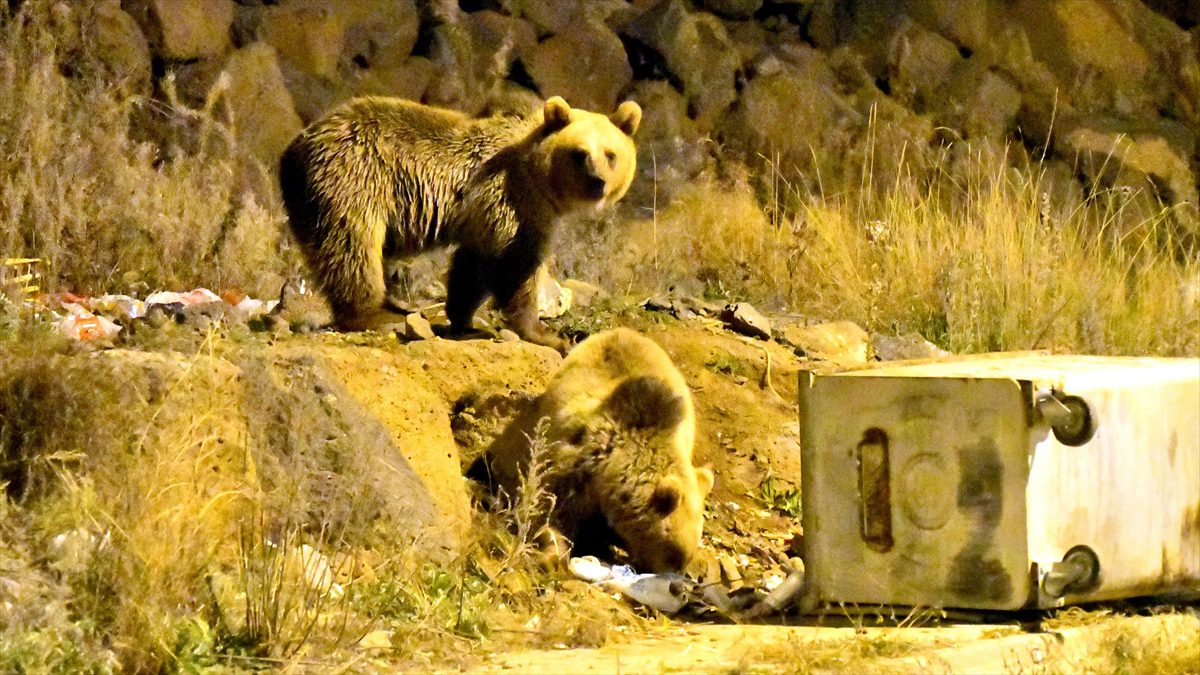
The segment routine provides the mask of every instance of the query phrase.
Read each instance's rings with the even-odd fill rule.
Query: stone
[[[183,60],[223,55],[230,47],[230,27],[234,19],[235,9],[233,0],[125,0],[123,7],[140,24],[154,54],[166,59]]]
[[[1050,71],[1060,86],[1059,105],[1068,104],[1082,111],[1106,111],[1125,116],[1142,116],[1173,105],[1181,86],[1181,69],[1187,61],[1196,62],[1195,50],[1188,50],[1187,34],[1172,22],[1139,2],[1120,0],[1063,0],[1048,3],[1037,0],[1020,0],[1005,11],[1013,30],[1019,30],[1032,55]]]
[[[513,16],[521,17],[529,21],[536,29],[540,36],[558,33],[569,27],[582,14],[583,0],[513,0],[510,4]]]
[[[484,110],[484,115],[504,115],[526,117],[533,115],[542,110],[544,103],[543,98],[536,92],[509,80],[503,80],[489,97]]]
[[[945,86],[963,59],[955,44],[945,38],[910,21],[903,21],[899,29],[894,33],[888,46],[887,66],[888,84],[891,95],[920,111],[931,109],[945,96]]]
[[[928,29],[969,50],[974,53],[982,53],[985,59],[994,59],[997,55],[993,50],[993,21],[991,15],[994,4],[991,0],[975,0],[968,2],[931,2],[927,0],[905,0],[903,8],[906,14]]]
[[[496,79],[502,79],[507,75],[514,61],[529,54],[537,44],[537,34],[532,25],[524,21],[490,10],[467,13],[465,21],[470,33],[476,61],[475,66],[479,74],[486,73]]]
[[[642,110],[642,118],[637,135],[639,152],[648,144],[678,138],[697,140],[701,135],[696,123],[687,116],[687,99],[668,82],[661,80],[644,80],[635,83],[628,98],[638,102]]]
[[[645,310],[660,312],[670,311],[672,307],[672,301],[666,294],[660,293],[648,298],[640,304]]]
[[[721,137],[739,147],[750,156],[757,154],[774,159],[786,166],[810,167],[814,161],[833,162],[837,157],[814,156],[812,149],[817,143],[828,152],[848,144],[853,130],[863,125],[863,117],[842,98],[831,83],[833,79],[832,73],[822,61],[816,58],[805,67],[775,59],[761,65],[758,73],[743,89],[739,100],[720,128]]]
[[[380,629],[376,629],[368,632],[361,637],[355,646],[360,650],[369,651],[376,651],[389,650],[393,649],[392,639],[393,635],[393,631]]]
[[[286,147],[301,129],[303,125],[293,106],[292,98],[285,84],[274,49],[265,43],[255,43],[231,53],[227,60],[224,71],[228,75],[229,86],[223,101],[233,124],[238,143],[269,166],[274,166]]]
[[[591,110],[602,111],[616,110],[618,96],[626,90],[631,82],[633,73],[620,38],[602,23],[587,21],[570,27],[566,30],[538,44],[524,61],[524,66],[543,97],[558,95],[566,99],[569,104]]]
[[[1111,118],[1092,118],[1077,120],[1063,120],[1063,131],[1052,140],[1055,155],[1078,167],[1088,180],[1102,186],[1126,186],[1136,190],[1149,190],[1166,204],[1188,204],[1193,212],[1198,201],[1197,180],[1186,152],[1186,147],[1195,147],[1196,135],[1170,125],[1142,126]],[[1170,137],[1171,132],[1183,138],[1172,143]]]
[[[801,325],[788,325],[781,327],[776,336],[780,341],[793,347],[797,354],[815,360],[828,361],[844,367],[866,364],[869,359],[870,353],[870,343],[868,334],[859,325],[849,321],[840,321],[807,326]]]
[[[420,27],[420,20],[414,0],[341,0],[327,5],[335,6],[342,16],[345,27],[343,57],[361,67],[372,68],[398,68],[406,63],[417,41]]]
[[[394,66],[375,66],[358,72],[347,78],[347,83],[355,95],[380,95],[397,97],[417,101],[422,99],[434,75],[434,67],[428,58],[420,57],[411,57],[400,65]]]
[[[772,336],[770,320],[749,303],[745,302],[738,302],[726,306],[721,318],[725,321],[728,327],[736,332],[760,339],[769,340]]]
[[[911,333],[903,335],[895,335],[875,334],[870,337],[876,358],[883,361],[929,359],[947,356],[951,353],[943,350],[916,333]]]
[[[584,281],[576,279],[567,279],[562,282],[562,286],[572,292],[573,304],[578,307],[584,308],[589,307],[598,301],[610,297],[609,293],[602,288],[594,284]]]
[[[425,94],[425,102],[431,105],[452,108],[471,114],[479,113],[485,102],[484,97],[475,93],[477,89],[474,72],[474,58],[469,34],[462,26],[460,22],[438,24],[429,29],[429,46],[426,55],[433,67],[433,76]]]
[[[151,56],[149,47],[140,27],[133,17],[121,9],[118,0],[108,0],[96,4],[89,20],[83,22],[83,33],[93,49],[93,53],[104,66],[108,80],[126,95],[145,95],[150,93],[151,83]],[[59,15],[70,13],[70,7],[61,3],[55,7]],[[63,19],[64,24],[76,25],[72,17]]]
[[[637,203],[650,204],[666,204],[677,193],[693,182],[713,161],[712,145],[700,131],[698,125],[687,115],[687,99],[668,82],[661,80],[642,80],[636,82],[628,96],[642,107],[643,115],[637,136],[637,176],[627,198]]]
[[[763,0],[701,0],[699,3],[703,8],[722,16],[734,19],[750,19],[763,5]]]
[[[521,340],[520,336],[515,332],[507,328],[503,328],[498,331],[498,338],[503,342],[520,342]]]
[[[223,59],[214,58],[191,61],[175,65],[169,68],[166,74],[173,79],[176,93],[182,102],[194,108],[200,108],[204,107],[214,87],[218,83],[220,75],[223,71],[225,63]]]
[[[1143,0],[1148,7],[1172,20],[1181,27],[1195,26],[1200,25],[1200,4],[1192,0]]]
[[[704,129],[710,129],[736,99],[735,75],[740,65],[739,55],[720,20],[715,16],[706,12],[690,12],[683,0],[663,0],[647,9],[624,28],[624,34],[654,50],[661,55],[670,71],[681,83],[693,116]]]
[[[769,51],[770,42],[768,38],[768,33],[758,21],[725,21],[725,26],[731,41],[737,49],[741,68],[746,69],[752,68],[754,63]]]
[[[435,334],[430,323],[424,316],[419,313],[412,313],[405,316],[404,323],[405,329],[404,334],[407,340],[430,340],[435,338]]]
[[[959,130],[969,139],[998,137],[1013,128],[1022,104],[1022,95],[1017,86],[1004,75],[993,70],[980,60],[973,58],[960,67],[947,88],[942,109],[937,115],[942,125]]]
[[[267,7],[262,19],[261,37],[275,49],[280,59],[295,68],[310,75],[329,78],[336,76],[343,49],[345,28],[342,16],[332,7],[284,4]]]
[[[309,124],[324,116],[330,110],[354,95],[353,84],[361,81],[361,78],[353,77],[345,79],[325,77],[306,72],[287,61],[280,60],[279,67],[285,85],[291,94],[293,107],[304,124]]]

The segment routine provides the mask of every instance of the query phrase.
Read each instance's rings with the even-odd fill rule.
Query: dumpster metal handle
[[[857,445],[859,476],[860,508],[860,519],[862,538],[869,548],[878,552],[885,552],[893,548],[889,455],[887,434],[877,427],[865,430],[862,440]]]

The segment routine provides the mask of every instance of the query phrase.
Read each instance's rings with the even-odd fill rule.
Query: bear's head
[[[675,391],[662,379],[647,376],[630,378],[619,384],[602,405],[602,423],[588,439],[588,443],[601,449],[605,465],[597,474],[603,477],[596,486],[598,500],[611,528],[629,553],[638,569],[653,572],[678,572],[685,567],[699,546],[703,528],[705,499],[713,486],[714,476],[710,468],[693,466],[691,457],[694,440],[694,417],[689,399]]]
[[[636,166],[636,150],[632,137],[640,123],[642,112],[637,103],[631,101],[623,102],[613,114],[607,115],[571,108],[562,97],[550,97],[544,106],[542,134],[538,149],[541,167],[547,179],[545,183],[560,212],[592,208],[598,209],[611,205],[623,197],[634,177]]]

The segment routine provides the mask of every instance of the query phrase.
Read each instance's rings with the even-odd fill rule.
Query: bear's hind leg
[[[385,303],[386,293],[382,255],[382,242],[371,236],[348,236],[326,239],[325,250],[310,258],[317,263],[317,271],[324,291],[334,315],[334,322],[340,329],[354,331],[384,329],[390,325],[403,322],[405,316],[388,308]]]

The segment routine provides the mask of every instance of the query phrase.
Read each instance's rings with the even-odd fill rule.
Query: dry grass
[[[1195,355],[1200,352],[1200,263],[1181,233],[1200,231],[1190,210],[1155,205],[1145,193],[1096,187],[1092,197],[1059,195],[1063,192],[1038,163],[1016,168],[1004,149],[953,147],[929,178],[918,178],[902,171],[895,183],[824,196],[800,195],[780,174],[769,177],[777,201],[761,206],[748,178],[711,179],[683,188],[674,201],[652,217],[605,228],[602,243],[588,241],[584,249],[610,248],[613,256],[598,264],[563,255],[568,270],[589,274],[608,287],[650,293],[672,286],[713,298],[747,300],[825,320],[852,319],[874,332],[897,333],[916,331],[953,352],[1046,349],[1115,354]]]
[[[341,468],[356,489],[346,498],[325,463],[338,453],[339,417],[327,425],[297,432],[295,444],[284,447],[260,436],[242,406],[250,399],[287,428],[319,423],[288,416],[292,405],[303,418],[315,418],[302,399],[271,399],[252,368],[232,366],[228,357],[253,358],[254,345],[232,345],[213,332],[193,355],[134,352],[82,355],[49,334],[24,333],[19,345],[6,345],[0,367],[0,607],[0,671],[107,670],[189,670],[219,666],[325,668],[366,659],[384,668],[398,664],[472,663],[484,653],[523,645],[604,644],[610,626],[638,624],[638,614],[602,592],[543,567],[542,551],[535,543],[546,517],[546,494],[534,481],[495,513],[479,513],[474,536],[457,558],[432,560],[407,541],[406,524],[379,517],[369,480],[348,463]],[[357,644],[371,634],[371,650]],[[322,398],[304,389],[318,407]]]
[[[43,257],[47,289],[85,293],[145,287],[175,289],[202,285],[220,288],[236,285],[256,294],[276,293],[289,259],[282,251],[280,210],[271,191],[250,188],[263,183],[262,168],[239,152],[228,124],[218,115],[219,91],[202,111],[140,96],[126,96],[103,77],[105,69],[92,51],[70,52],[62,31],[52,27],[47,0],[30,0],[16,10],[0,9],[0,257]],[[130,140],[135,121],[142,123],[141,133],[154,124],[183,126],[194,140],[194,152],[166,158],[157,144]],[[91,2],[77,4],[76,19],[86,24]]]
[[[1179,675],[1200,673],[1200,618],[1193,610],[1161,609],[1148,616],[1118,615],[1106,610],[1089,610],[1071,608],[1060,612],[1043,626],[1048,630],[1058,631],[1082,628],[1098,631],[1098,637],[1090,642],[1095,647],[1083,655],[1073,654],[1060,655],[1041,666],[1036,672],[1077,672],[1118,673],[1124,675]]]

